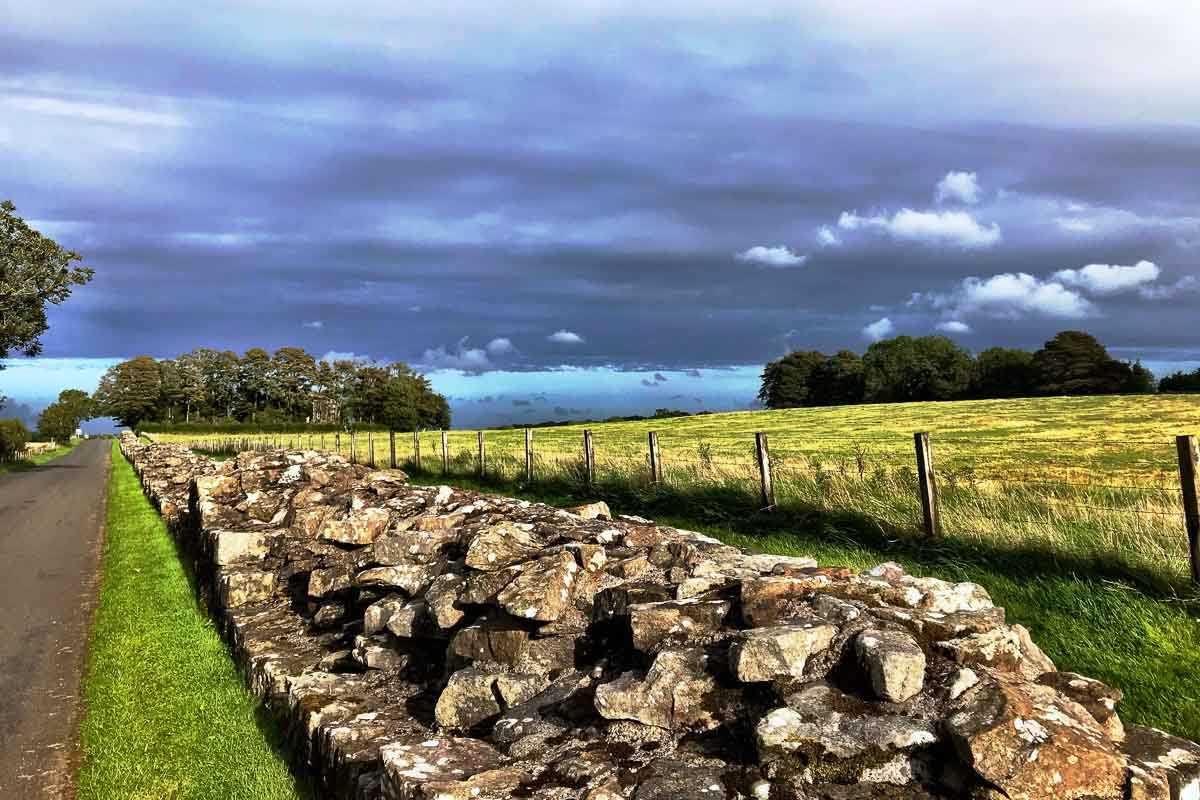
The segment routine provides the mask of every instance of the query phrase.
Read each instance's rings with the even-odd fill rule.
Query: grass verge
[[[68,445],[58,447],[46,452],[37,454],[29,458],[16,461],[0,463],[0,475],[26,471],[70,453],[82,440],[73,438]]]
[[[813,556],[822,564],[843,564],[861,569],[888,560],[899,562],[913,573],[982,584],[1006,611],[1010,622],[1024,624],[1060,669],[1079,672],[1102,680],[1126,692],[1120,711],[1124,721],[1154,726],[1195,740],[1200,739],[1200,605],[1194,597],[1181,597],[1129,580],[1124,569],[1107,570],[1103,560],[1078,560],[1050,550],[995,548],[982,543],[950,539],[933,544],[896,537],[865,516],[851,512],[760,513],[730,497],[699,493],[685,497],[671,490],[583,489],[567,482],[526,485],[513,482],[416,473],[412,481],[494,491],[554,505],[569,505],[592,499],[605,499],[616,513],[642,514],[667,525],[696,530],[754,551]]]
[[[308,791],[289,771],[276,729],[248,690],[214,626],[197,601],[187,572],[161,519],[143,495],[135,474],[114,443],[101,588],[84,688],[86,714],[82,727],[83,764],[78,779],[78,797],[84,800],[156,798],[280,800],[309,797]]]

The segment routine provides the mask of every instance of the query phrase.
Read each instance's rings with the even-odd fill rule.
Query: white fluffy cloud
[[[968,324],[958,320],[948,320],[937,324],[936,328],[941,331],[949,333],[962,334],[970,333],[972,329]]]
[[[487,351],[482,348],[467,348],[467,337],[462,337],[452,349],[441,346],[435,348],[425,349],[418,364],[428,369],[455,369],[467,372],[479,372],[489,370],[492,366]]]
[[[511,340],[506,337],[498,337],[491,340],[486,346],[486,352],[492,356],[505,355],[514,352],[516,349]]]
[[[956,202],[973,205],[979,202],[981,191],[976,172],[950,171],[936,184],[935,197],[937,203]]]
[[[818,230],[816,234],[816,239],[819,245],[823,247],[831,247],[840,245],[841,241],[833,229],[827,225],[822,225]]]
[[[795,253],[785,246],[768,247],[759,245],[751,247],[745,251],[735,254],[735,258],[739,261],[777,268],[790,267],[803,265],[807,260],[808,256]]]
[[[1026,273],[1004,273],[985,278],[967,276],[953,292],[947,294],[935,293],[927,294],[914,299],[923,300],[952,317],[960,317],[978,313],[998,318],[1015,319],[1030,315],[1064,319],[1081,319],[1095,314],[1095,307],[1076,290],[1068,288],[1058,281],[1041,279]]]
[[[860,216],[855,212],[842,212],[837,225],[844,230],[878,229],[898,239],[935,244],[948,244],[970,249],[990,247],[1001,240],[1001,231],[997,224],[984,225],[979,222],[969,213],[964,211],[920,211],[904,208],[889,217],[885,215]]]
[[[1188,275],[1178,279],[1174,284],[1141,287],[1138,292],[1141,297],[1148,300],[1161,300],[1170,298],[1179,294],[1200,291],[1200,281],[1194,276]]]
[[[1152,262],[1143,260],[1131,266],[1099,264],[1091,264],[1078,269],[1065,269],[1054,273],[1051,278],[1065,285],[1080,288],[1092,294],[1103,295],[1118,293],[1141,287],[1154,282],[1159,277],[1160,268]]]
[[[324,322],[321,320],[316,320],[312,321],[307,321],[302,323],[302,327],[319,330],[324,328]]]
[[[546,338],[549,342],[560,344],[579,344],[585,341],[583,337],[576,333],[565,329],[560,329]]]
[[[863,327],[862,332],[863,336],[872,341],[879,341],[893,334],[895,330],[895,325],[888,317],[884,317]]]

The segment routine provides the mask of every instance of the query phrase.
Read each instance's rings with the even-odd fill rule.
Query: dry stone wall
[[[1200,795],[1200,746],[1119,720],[1120,692],[1084,676],[1058,671],[1021,626],[1008,624],[983,587],[913,576],[891,563],[860,573],[798,557],[751,555],[702,535],[631,517],[612,517],[602,502],[567,510],[461,490],[411,486],[400,471],[372,470],[317,452],[245,453],[219,464],[172,445],[144,444],[129,435],[121,446],[196,569],[213,610],[254,688],[281,721],[298,757],[329,797],[386,800],[537,798],[544,800],[954,798],[1182,800]]]

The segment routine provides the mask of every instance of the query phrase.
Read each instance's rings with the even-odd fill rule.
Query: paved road
[[[110,442],[103,440],[86,441],[68,455],[28,472],[0,476],[0,799],[72,797],[80,715],[80,687],[87,637],[95,601],[105,504]]]

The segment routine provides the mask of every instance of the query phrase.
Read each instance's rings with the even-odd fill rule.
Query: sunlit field
[[[945,537],[1007,551],[1023,550],[1097,564],[1163,590],[1191,592],[1174,436],[1200,431],[1200,396],[1162,396],[1058,398],[879,405],[717,414],[679,418],[533,429],[534,482],[584,484],[583,429],[593,431],[597,485],[677,494],[683,502],[754,504],[760,495],[753,433],[767,432],[777,504],[780,509],[845,513],[891,537],[922,536],[912,433],[930,432]],[[360,461],[386,467],[392,458],[388,434],[160,435],[155,437],[215,452],[267,446],[337,450]],[[438,430],[420,434],[421,472],[473,476],[480,472],[477,431],[448,430],[445,458]],[[484,432],[486,478],[495,481],[525,479],[525,434],[521,429]],[[395,434],[396,461],[401,468],[417,469],[412,432]],[[646,437],[653,430],[658,434],[662,481],[652,486]]]

